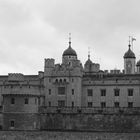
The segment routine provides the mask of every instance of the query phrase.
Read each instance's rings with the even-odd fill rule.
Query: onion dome
[[[136,66],[140,66],[140,60],[139,60],[136,65]]]
[[[63,56],[77,56],[76,51],[69,46],[68,49],[67,49],[63,52]]]
[[[129,47],[128,51],[124,54],[124,58],[136,58],[135,55],[131,49],[130,50],[131,45],[130,44],[128,45]]]
[[[71,43],[71,38],[69,38],[69,47],[63,52],[63,56],[77,56],[77,54],[75,50],[73,48],[72,50]]]

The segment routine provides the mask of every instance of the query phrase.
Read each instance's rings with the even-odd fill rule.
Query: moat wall
[[[140,132],[140,115],[128,114],[78,114],[80,113],[74,114],[55,113],[50,113],[48,114],[41,114],[40,117],[41,130],[59,130],[83,131],[104,131],[121,132]]]
[[[3,116],[3,130],[38,130],[40,129],[40,125],[39,122],[40,122],[37,114],[33,113],[4,113]],[[11,120],[15,122],[14,125],[14,127],[10,127],[10,122]]]

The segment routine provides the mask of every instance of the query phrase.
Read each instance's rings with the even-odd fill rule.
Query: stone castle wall
[[[40,122],[39,119],[38,114],[34,113],[4,113],[3,116],[3,130],[39,130],[40,126]],[[13,128],[11,127],[10,126],[11,121],[15,121],[15,126],[17,126]]]
[[[50,113],[48,114],[41,114],[40,117],[41,130],[55,130],[74,131],[100,131],[119,132],[140,132],[140,113],[139,115],[133,114],[132,115],[128,114],[100,114],[102,113],[97,114],[93,114],[79,113],[74,114],[56,113]]]

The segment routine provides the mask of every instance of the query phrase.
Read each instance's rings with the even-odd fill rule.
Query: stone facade
[[[0,103],[2,107],[2,112],[1,123],[3,130],[31,130],[46,129],[44,130],[53,129],[58,129],[87,130],[94,130],[97,128],[102,130],[119,130],[122,126],[126,126],[127,130],[140,130],[139,126],[136,127],[135,124],[138,120],[138,125],[140,121],[139,118],[140,112],[140,80],[139,63],[136,64],[136,60],[135,55],[131,50],[131,45],[129,45],[129,50],[125,53],[124,58],[124,70],[111,70],[110,72],[101,70],[99,64],[92,62],[89,55],[87,60],[83,66],[77,56],[76,51],[72,49],[70,41],[69,46],[64,52],[62,56],[62,64],[55,64],[55,60],[51,58],[45,59],[43,72],[39,71],[38,75],[25,75],[18,73],[11,73],[6,76],[0,76]],[[119,120],[121,117],[123,121],[126,117],[126,122],[122,122],[118,128],[116,129],[115,125]],[[108,122],[111,124],[106,126],[106,122]],[[122,112],[127,112],[127,116],[126,113],[122,114]],[[129,115],[133,115],[133,117],[129,117]],[[131,124],[127,123],[127,122],[131,122]]]
[[[3,82],[2,88],[3,104],[2,102],[3,110],[3,130],[35,130],[40,128],[38,110],[39,106],[45,105],[44,104],[44,92],[43,81],[40,76],[41,75],[35,76],[23,76],[23,74],[9,74],[5,80]]]

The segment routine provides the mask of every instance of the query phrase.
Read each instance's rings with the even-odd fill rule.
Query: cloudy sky
[[[0,75],[15,72],[26,74],[36,74],[44,69],[44,58],[55,58],[57,63],[61,63],[61,59],[63,51],[68,47],[68,36],[70,32],[72,35],[72,46],[76,51],[78,55],[78,59],[84,64],[87,59],[88,51],[88,47],[90,47],[92,61],[96,63],[100,63],[102,70],[115,68],[119,69],[123,69],[123,57],[124,53],[128,50],[128,36],[133,36],[137,39],[134,43],[133,50],[136,54],[137,60],[140,59],[140,7],[139,9],[140,1],[138,0],[0,0]]]

